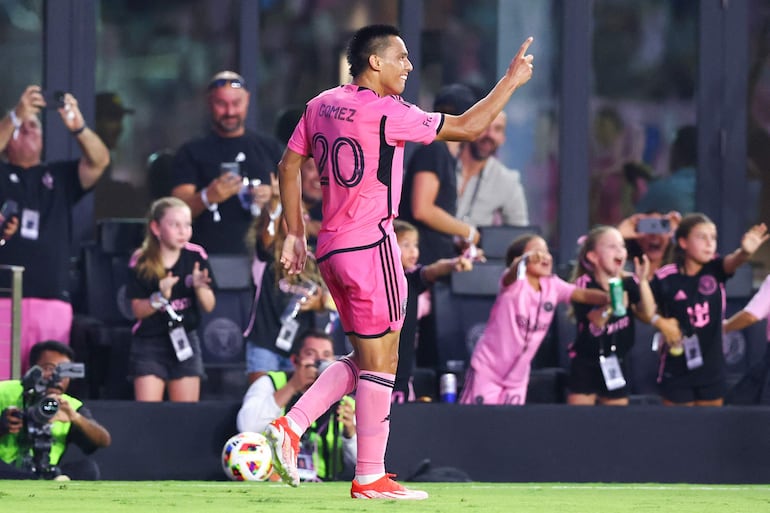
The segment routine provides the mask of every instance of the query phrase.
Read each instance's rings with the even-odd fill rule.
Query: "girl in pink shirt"
[[[608,303],[608,295],[601,290],[581,289],[552,274],[553,260],[544,239],[534,234],[526,234],[515,239],[507,250],[506,261],[507,268],[501,278],[500,291],[491,311],[486,327],[473,352],[460,402],[464,404],[508,404],[519,405],[525,403],[531,362],[547,332],[552,320],[558,303],[576,302],[603,305]]]

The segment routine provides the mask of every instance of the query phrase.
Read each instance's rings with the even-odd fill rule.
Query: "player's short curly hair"
[[[363,27],[354,33],[348,45],[347,52],[347,59],[351,76],[355,78],[368,68],[368,60],[371,55],[381,52],[388,44],[388,37],[393,36],[401,37],[399,30],[395,27],[390,25],[375,24]]]

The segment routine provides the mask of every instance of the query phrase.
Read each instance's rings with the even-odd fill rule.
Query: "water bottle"
[[[312,282],[306,282],[296,289],[294,294],[281,315],[280,319],[282,324],[286,323],[290,319],[295,319],[299,312],[301,305],[307,301],[309,297],[315,294],[318,286]]]
[[[441,375],[440,380],[440,397],[442,402],[449,403],[455,403],[457,399],[457,379],[455,374],[451,373],[446,373]]]
[[[609,279],[609,292],[612,310],[614,316],[619,317],[626,315],[626,309],[624,301],[624,293],[623,282],[621,278],[616,277]]]
[[[261,180],[257,179],[251,179],[243,176],[241,188],[238,195],[242,208],[251,212],[253,216],[257,216],[261,213],[261,209],[254,203],[254,189],[261,184]]]

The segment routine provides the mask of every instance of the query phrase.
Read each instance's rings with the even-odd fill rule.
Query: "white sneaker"
[[[297,456],[299,452],[299,437],[290,427],[286,417],[280,417],[269,424],[264,433],[271,447],[274,469],[285,483],[296,488],[300,483],[299,473],[297,467]]]

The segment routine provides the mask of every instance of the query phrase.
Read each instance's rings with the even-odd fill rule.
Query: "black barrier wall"
[[[673,408],[658,406],[635,406],[626,408],[532,405],[521,407],[468,406],[414,403],[394,406],[391,417],[391,434],[386,467],[403,478],[411,474],[424,459],[430,459],[433,465],[457,467],[468,473],[474,481],[501,482],[612,482],[767,483],[770,454],[770,437],[766,436],[770,418],[769,407]],[[195,404],[139,403],[124,401],[93,401],[88,404],[97,419],[112,432],[113,446],[94,453],[104,480],[224,480],[219,461],[222,445],[235,431],[235,418],[240,404],[235,401],[208,401]],[[79,458],[76,449],[65,455],[66,460]]]

